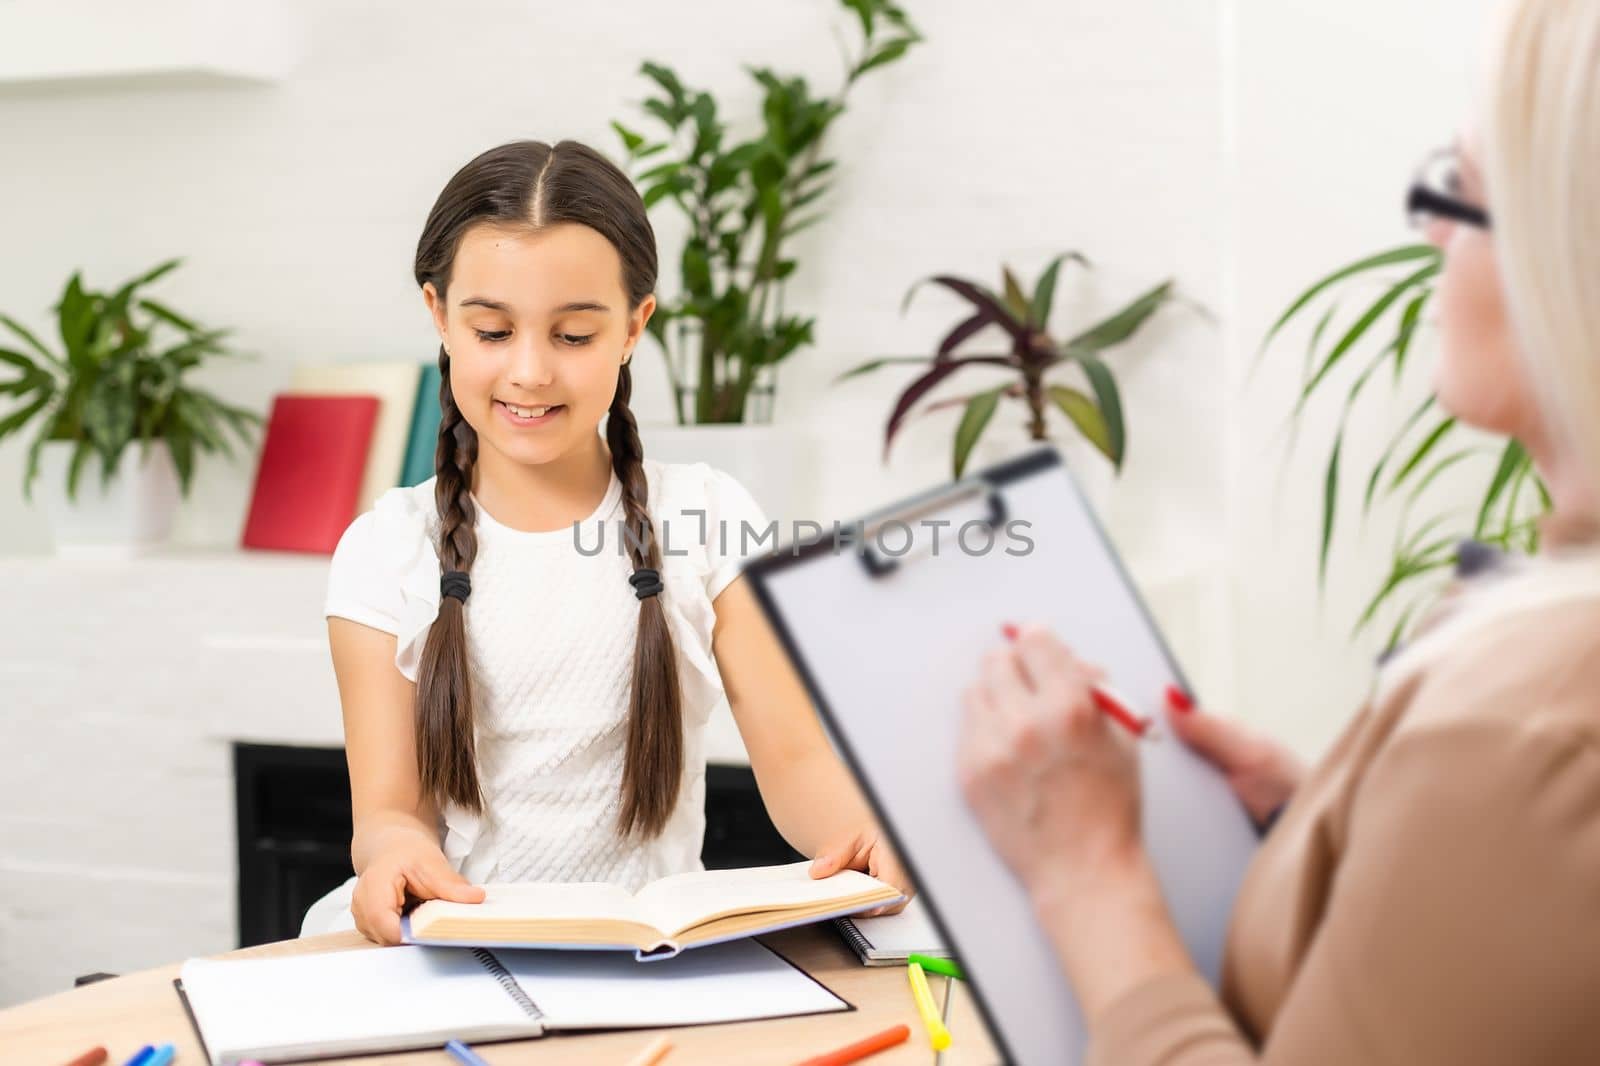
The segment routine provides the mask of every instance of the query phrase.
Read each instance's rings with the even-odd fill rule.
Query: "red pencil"
[[[102,1046],[98,1046],[85,1052],[69,1062],[66,1066],[101,1066],[108,1058],[109,1052]]]
[[[906,1041],[911,1033],[907,1025],[901,1024],[855,1043],[803,1061],[797,1066],[844,1066]]]
[[[1091,695],[1096,707],[1136,737],[1157,740],[1160,735],[1155,732],[1153,723],[1150,719],[1142,718],[1130,710],[1126,700],[1108,686],[1095,684],[1091,686]],[[1002,632],[1008,641],[1014,641],[1020,633],[1015,624],[1002,624]]]

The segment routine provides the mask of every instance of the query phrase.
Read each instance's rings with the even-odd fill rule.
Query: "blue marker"
[[[175,1045],[168,1043],[156,1048],[152,1054],[141,1066],[169,1066],[175,1055]]]
[[[146,1066],[149,1059],[153,1056],[155,1049],[152,1045],[145,1045],[138,1050],[132,1057],[127,1060],[124,1066]]]
[[[462,1041],[452,1039],[445,1044],[445,1050],[465,1066],[489,1066],[489,1064]]]

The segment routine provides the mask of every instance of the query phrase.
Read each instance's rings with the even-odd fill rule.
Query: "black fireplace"
[[[351,803],[344,753],[341,748],[316,748],[236,743],[234,749],[238,838],[238,915],[241,947],[296,937],[304,914],[312,902],[350,876]],[[708,869],[791,862],[801,858],[781,837],[766,814],[750,769],[712,764],[707,771],[706,832],[702,858]]]

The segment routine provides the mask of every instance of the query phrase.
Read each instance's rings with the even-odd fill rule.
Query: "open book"
[[[285,957],[187,961],[176,984],[188,1007],[211,1066],[231,1066],[251,1060],[269,1063],[440,1046],[452,1038],[474,1042],[535,1038],[551,1032],[709,1024],[852,1010],[848,1003],[758,941],[748,939],[689,954],[670,962],[644,965],[623,954],[408,947],[372,948]]]
[[[900,891],[863,873],[846,870],[825,879],[811,879],[808,861],[788,865],[685,873],[657,880],[632,893],[608,883],[543,883],[487,884],[484,903],[468,904],[433,899],[417,906],[401,924],[408,943],[464,946],[617,949],[634,949],[641,959],[671,957],[686,948],[721,942],[855,913],[900,900]]]

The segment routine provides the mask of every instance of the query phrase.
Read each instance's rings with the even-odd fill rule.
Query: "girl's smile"
[[[505,421],[516,428],[530,428],[545,425],[553,421],[566,411],[565,405],[549,405],[527,406],[515,405],[496,398],[494,405]]]

